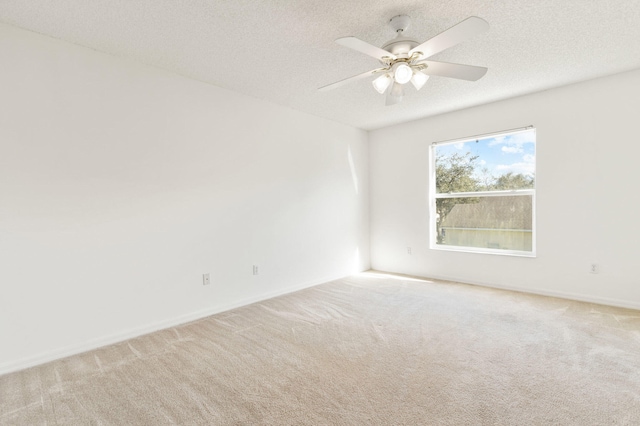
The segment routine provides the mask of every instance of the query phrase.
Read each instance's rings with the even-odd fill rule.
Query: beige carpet
[[[640,425],[640,312],[451,283],[414,280],[368,273],[351,277],[55,362],[0,377],[0,425],[79,424],[348,425]]]

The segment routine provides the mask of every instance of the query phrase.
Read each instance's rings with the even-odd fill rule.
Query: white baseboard
[[[618,307],[637,310],[640,310],[640,303],[617,299],[600,297],[575,293],[535,289],[512,286],[499,285],[462,279],[454,277],[434,276],[427,277],[410,275],[405,276],[413,276],[417,278],[428,280],[430,279],[434,280],[447,281],[484,287],[500,289],[519,292],[559,298],[564,299],[592,303],[602,305]],[[376,272],[380,272],[392,274],[396,274],[401,276],[406,274],[376,270]]]
[[[99,338],[49,351],[15,362],[0,364],[0,375],[6,374],[89,351],[160,330],[176,326],[244,306],[301,290],[346,277],[338,276],[314,280],[279,290],[240,300],[229,304],[186,314],[134,328]]]
[[[592,303],[602,305],[618,307],[637,310],[640,310],[640,303],[636,303],[617,299],[600,297],[574,293],[532,289],[524,289],[516,287],[504,286],[494,286],[482,284],[476,284],[472,283],[470,284],[521,292],[553,297],[570,300]]]

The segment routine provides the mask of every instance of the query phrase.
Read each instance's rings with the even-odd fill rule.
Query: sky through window
[[[485,138],[450,144],[438,145],[437,150],[439,155],[447,156],[457,154],[463,155],[468,152],[473,156],[478,156],[476,173],[480,174],[484,168],[494,177],[498,177],[508,173],[521,174],[531,177],[535,177],[535,131],[531,130],[518,133]]]

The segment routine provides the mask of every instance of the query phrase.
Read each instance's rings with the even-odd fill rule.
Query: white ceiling
[[[640,0],[628,0],[292,0],[0,0],[0,21],[77,44],[169,70],[182,75],[363,129],[373,129],[628,70],[640,68]],[[385,23],[396,14],[409,14],[414,22],[407,32],[422,42],[472,15],[485,19],[491,26],[490,31],[430,58],[436,60],[489,67],[488,74],[476,83],[433,76],[421,91],[407,93],[402,104],[384,107],[384,96],[377,94],[366,79],[328,92],[317,92],[318,87],[378,67],[377,60],[335,44],[335,38],[352,35],[378,46],[395,36]]]

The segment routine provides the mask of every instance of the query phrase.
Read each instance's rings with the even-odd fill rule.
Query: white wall
[[[640,107],[640,70],[625,73],[370,132],[371,262],[374,269],[420,276],[447,279],[640,308],[640,276],[636,267],[640,258],[640,197],[637,190],[640,141],[637,124]],[[429,250],[428,245],[428,151],[431,142],[521,127],[533,124],[537,129],[537,258],[513,257]],[[588,273],[592,262],[600,264],[600,273],[596,275]],[[412,247],[413,255],[408,255],[405,247]]]
[[[369,268],[368,215],[368,133],[158,70],[0,24],[0,322],[0,373],[6,372],[253,301],[365,270]],[[202,286],[202,273],[212,273],[212,285]],[[252,264],[259,265],[260,275],[252,276]]]

